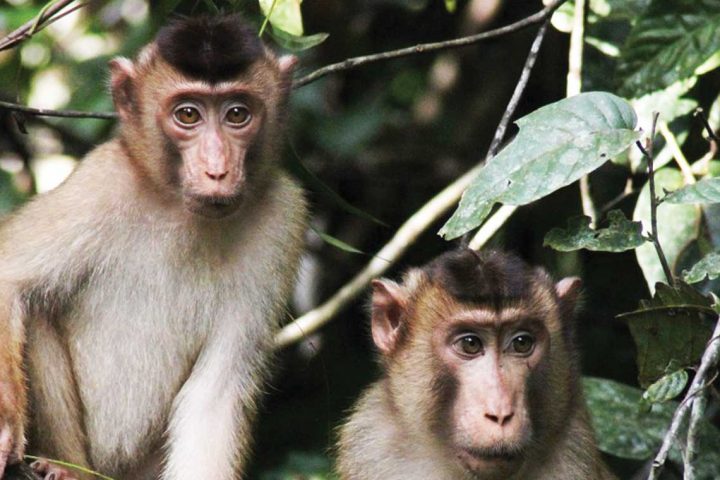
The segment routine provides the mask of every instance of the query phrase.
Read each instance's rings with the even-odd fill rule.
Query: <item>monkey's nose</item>
[[[213,180],[218,181],[222,180],[223,179],[228,175],[229,171],[225,170],[227,171],[221,172],[217,172],[205,171],[206,176]]]
[[[514,412],[510,412],[506,414],[495,415],[486,412],[484,416],[492,422],[497,424],[501,427],[505,427],[510,421],[514,417]]]

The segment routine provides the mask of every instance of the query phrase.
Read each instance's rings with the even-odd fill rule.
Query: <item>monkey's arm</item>
[[[242,286],[239,291],[230,292],[233,298],[225,312],[215,319],[213,329],[189,377],[174,402],[168,429],[168,445],[163,480],[179,480],[209,478],[216,480],[232,480],[241,475],[251,444],[251,429],[262,387],[266,378],[274,333],[295,279],[303,242],[306,212],[305,202],[299,189],[290,181],[280,175],[258,206],[255,216],[264,220],[254,225],[243,239],[243,247],[233,267],[236,280],[229,283]]]
[[[25,335],[23,322],[13,300],[15,297],[12,285],[5,283],[0,283],[0,476],[1,478],[7,463],[14,463],[20,460],[24,454],[25,436],[26,387],[22,367],[22,353]]]
[[[53,320],[67,303],[81,282],[101,243],[96,231],[98,223],[94,212],[92,192],[85,185],[89,171],[97,170],[92,164],[93,160],[88,158],[89,164],[54,191],[38,197],[5,220],[0,227],[0,478],[8,460],[12,463],[20,460],[24,452],[27,409],[27,389],[24,368],[27,342],[34,332],[33,319]],[[55,378],[53,384],[62,385],[66,378]],[[96,155],[102,156],[103,149],[98,149]]]

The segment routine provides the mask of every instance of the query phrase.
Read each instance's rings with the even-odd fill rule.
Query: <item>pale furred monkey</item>
[[[122,58],[111,61],[111,90],[121,122],[118,137],[92,151],[60,187],[31,201],[0,226],[0,477],[7,463],[17,462],[26,451],[93,468],[117,479],[229,480],[241,477],[251,444],[251,426],[267,367],[273,336],[296,273],[307,216],[303,193],[277,166],[295,57],[277,57],[262,45],[255,31],[236,15],[179,19],[164,28],[134,61]],[[41,465],[36,468],[45,478],[68,478],[67,472]]]

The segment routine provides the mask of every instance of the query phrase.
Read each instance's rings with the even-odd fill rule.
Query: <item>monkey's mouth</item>
[[[236,211],[242,202],[242,195],[222,196],[211,196],[190,194],[185,196],[185,205],[191,212],[205,217],[214,218],[222,218],[227,216]]]
[[[522,462],[522,449],[513,445],[499,445],[489,448],[467,447],[462,447],[457,450],[456,456],[465,467],[469,471],[477,473],[486,472],[491,473],[493,472],[504,475],[511,471],[518,469]]]

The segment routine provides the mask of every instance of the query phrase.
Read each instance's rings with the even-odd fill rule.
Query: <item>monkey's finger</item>
[[[50,466],[49,462],[48,462],[44,460],[40,459],[30,464],[30,466],[34,472],[40,475],[42,475],[46,474],[49,470]]]

